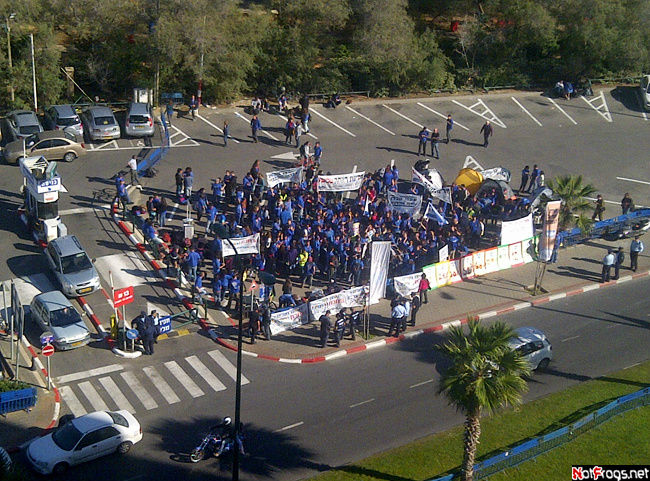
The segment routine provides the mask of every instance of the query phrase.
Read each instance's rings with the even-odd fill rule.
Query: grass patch
[[[508,409],[482,420],[482,433],[478,451],[478,460],[482,460],[529,439],[555,430],[574,421],[620,396],[634,392],[650,385],[650,361],[634,367],[576,385],[569,388],[523,405],[516,409]],[[571,463],[592,463],[619,464],[627,462],[622,452],[629,452],[628,447],[633,447],[638,456],[645,456],[646,463],[650,446],[647,434],[650,422],[633,424],[645,415],[648,419],[648,408],[632,411],[617,417],[581,436],[575,441],[519,466],[494,476],[489,479],[525,479],[510,477],[511,472],[527,470],[526,479],[568,479]],[[335,469],[312,478],[316,481],[414,481],[427,479],[448,473],[459,468],[462,457],[462,425],[448,431],[427,437],[405,446]],[[537,472],[545,457],[553,460],[554,469],[549,468],[546,477]],[[582,450],[573,450],[576,444],[581,442]],[[615,424],[620,432],[608,427]],[[599,455],[603,453],[609,453],[607,459]],[[536,475],[531,477],[531,469],[535,470]],[[582,439],[589,439],[591,443],[585,443]]]
[[[19,381],[9,380],[0,380],[0,392],[6,392],[19,390],[31,387],[27,384]]]

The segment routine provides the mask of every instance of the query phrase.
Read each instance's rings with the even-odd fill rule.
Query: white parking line
[[[110,397],[112,398],[116,405],[118,410],[124,409],[128,411],[133,414],[136,411],[120,390],[112,378],[107,376],[108,377],[99,378],[99,381],[102,385]]]
[[[431,383],[435,380],[432,379],[431,379],[424,381],[410,386],[411,389],[414,388]]]
[[[393,109],[387,105],[383,104],[381,105],[397,115],[403,118],[409,122],[419,127],[420,128],[424,127],[424,125],[411,119],[408,117]]]
[[[158,407],[157,403],[145,389],[136,377],[133,372],[122,372],[121,376],[132,391],[138,398],[147,411]]]
[[[236,381],[236,367],[227,359],[223,353],[218,350],[208,352],[208,354],[226,373],[231,378]],[[247,384],[250,382],[246,377],[242,375],[242,385]]]
[[[589,100],[583,96],[580,96],[583,100],[595,110],[607,121],[611,123],[613,121],[607,105],[605,96],[603,91],[601,91],[600,95]],[[601,100],[601,104],[597,106],[594,105],[594,101]]]
[[[378,123],[355,110],[349,106],[346,105],[346,109],[350,110],[352,112],[362,118],[368,121],[374,125],[382,129],[392,135],[396,135],[395,133],[384,127]]]
[[[280,114],[276,114],[286,122],[288,122],[288,118],[285,116]],[[315,139],[319,138],[318,137],[314,135],[310,132],[308,132],[305,134]]]
[[[97,146],[93,145],[95,144],[90,144],[91,146],[91,150],[106,150],[119,149],[119,147],[115,139],[108,142]],[[114,146],[110,149],[108,147],[108,146],[112,146],[110,145]]]
[[[372,398],[358,403],[353,404],[348,407],[353,408],[373,402],[376,399]]]
[[[433,113],[446,120],[447,116],[431,108],[430,107],[419,102],[417,102],[417,105]],[[468,131],[470,130],[469,128],[461,124],[455,120],[454,121],[454,125],[456,125]]]
[[[353,137],[357,136],[353,133],[347,130],[333,121],[326,117],[322,114],[320,113],[312,107],[310,110],[312,112],[324,120],[338,128],[349,135]]]
[[[218,131],[222,134],[223,134],[223,130],[213,123],[207,119],[197,113],[197,117]],[[229,139],[236,143],[240,143],[238,140],[229,135]]]
[[[107,411],[109,410],[107,406],[103,400],[89,381],[86,381],[78,384],[78,386],[83,394],[88,400],[92,406],[94,410],[99,411]]]
[[[543,125],[524,107],[515,97],[511,97],[512,100],[539,126],[541,127]]]
[[[580,335],[575,335],[577,336],[572,336],[561,340],[561,342],[566,342],[571,340],[576,339],[580,337]]]
[[[278,429],[272,432],[277,433],[292,429],[293,428],[298,427],[304,424],[305,423],[301,421],[296,423],[295,423]]]
[[[263,129],[260,129],[260,133],[261,132],[270,138],[276,141],[279,141],[279,139]],[[235,111],[235,115],[237,116],[247,123],[250,124],[250,120],[245,117],[241,114],[239,112]]]
[[[122,370],[125,368],[121,365],[117,364],[109,365],[97,368],[78,372],[61,376],[56,378],[58,384],[63,384],[78,380],[96,376]]]
[[[650,185],[650,182],[633,179],[622,177],[615,177],[619,180],[622,180],[641,184]]]
[[[171,127],[176,130],[178,134],[183,136],[183,139],[177,142],[173,143],[171,141],[171,135],[170,138],[170,147],[176,147],[180,146],[181,143],[186,141],[190,141],[191,143],[190,145],[196,146],[201,145],[193,139],[182,131],[177,127],[173,125]]]
[[[72,413],[76,417],[82,416],[87,412],[77,397],[69,386],[62,386],[58,388],[61,396]]]
[[[481,117],[503,128],[507,128],[506,126],[482,100],[483,99],[477,99],[477,102],[468,107],[456,100],[452,100],[452,102]],[[482,108],[482,112],[475,109],[478,106]]]
[[[149,367],[142,368],[144,372],[151,381],[153,385],[157,388],[160,393],[169,404],[173,404],[181,401],[174,391],[153,366],[149,366]]]
[[[562,113],[575,125],[577,125],[577,122],[568,114],[555,102],[553,98],[550,97],[548,98],[555,107]]]

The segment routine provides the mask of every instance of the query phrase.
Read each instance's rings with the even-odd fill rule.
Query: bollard
[[[35,357],[32,357],[31,360],[31,364],[29,368],[30,371],[36,371],[37,369],[37,368],[35,364]]]

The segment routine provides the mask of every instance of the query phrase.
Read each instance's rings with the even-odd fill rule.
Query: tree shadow
[[[618,86],[610,92],[611,96],[620,103],[628,110],[639,113],[643,112],[639,97],[639,87],[623,86]]]

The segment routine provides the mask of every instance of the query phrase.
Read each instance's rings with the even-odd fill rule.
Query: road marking
[[[505,129],[507,127],[481,99],[477,99],[477,102],[468,107],[456,100],[452,100],[452,102],[462,107],[478,116],[483,118]],[[483,111],[481,112],[477,111],[476,108],[478,106],[482,107]]]
[[[555,107],[562,113],[575,125],[577,125],[577,122],[558,105],[554,100],[555,99],[548,97],[550,98],[548,98]]]
[[[208,352],[208,354],[226,373],[232,379],[236,382],[236,368],[225,356],[222,352],[218,350]],[[246,377],[242,375],[242,385],[247,384],[250,382]]]
[[[305,134],[315,139],[318,139],[318,137],[314,135],[310,132],[306,132]],[[285,116],[281,114],[277,114],[280,118],[284,119],[285,122],[288,122],[288,118]]]
[[[107,376],[108,377],[99,378],[99,381],[102,385],[110,397],[112,398],[116,405],[118,410],[124,409],[128,411],[133,414],[136,411],[120,390],[112,378]]]
[[[163,396],[167,403],[172,404],[179,402],[180,398],[176,394],[174,391],[153,366],[143,368],[143,371],[151,381],[153,385],[157,388],[161,395]]]
[[[424,125],[411,119],[385,104],[382,104],[383,106],[392,112],[406,120],[411,123],[419,127],[419,128],[423,128],[425,126]]]
[[[378,123],[355,110],[349,106],[346,105],[345,109],[347,109],[376,126],[382,129],[392,135],[396,135],[395,133],[384,127]]]
[[[170,147],[175,147],[182,146],[181,143],[187,141],[185,140],[189,140],[191,143],[190,145],[196,146],[200,145],[200,144],[182,131],[177,127],[173,125],[171,127],[176,130],[179,134],[183,136],[183,139],[179,141],[172,144],[171,141],[171,136],[170,139]]]
[[[304,424],[305,423],[301,421],[296,423],[295,423],[278,429],[272,432],[277,433],[292,429],[293,428],[298,427]]]
[[[261,132],[270,138],[276,141],[279,141],[279,139],[263,129],[260,129],[260,133]],[[238,117],[240,118],[247,123],[250,124],[251,121],[238,112],[236,111],[233,113]]]
[[[447,116],[419,102],[418,101],[417,105],[437,115],[446,120]],[[456,125],[468,131],[470,130],[469,128],[465,126],[454,120],[454,126]]]
[[[218,131],[222,134],[223,134],[223,130],[213,123],[207,119],[197,113],[197,117]],[[229,135],[228,138],[236,143],[240,143],[238,140]]]
[[[537,120],[518,100],[514,97],[510,97],[527,115],[536,123],[541,127],[542,123]]]
[[[89,213],[94,212],[98,210],[108,210],[111,206],[107,204],[102,205],[95,207],[85,207],[75,208],[64,210],[59,211],[59,216],[63,216],[77,214]]]
[[[106,150],[118,149],[120,148],[115,139],[110,141],[102,144],[98,146],[93,145],[95,144],[89,143],[92,147],[91,151],[92,150]],[[110,145],[114,146],[110,149],[106,147]]]
[[[320,113],[312,107],[310,110],[312,112],[318,116],[341,130],[349,135],[353,137],[357,136],[353,133],[347,130],[328,118],[324,116],[324,115]]]
[[[619,180],[622,180],[632,182],[648,185],[650,185],[650,182],[633,179],[622,177],[615,177]]]
[[[191,356],[184,358],[188,363],[210,386],[213,390],[217,392],[225,390],[226,386],[199,360],[197,356]]]
[[[432,379],[431,379],[424,381],[410,386],[411,389],[414,388],[431,383],[435,380]]]
[[[76,417],[81,416],[87,413],[87,412],[72,390],[72,388],[68,386],[60,386],[59,389],[61,396],[72,413]]]
[[[625,367],[624,369],[626,369],[630,368],[635,367],[641,364],[642,363],[638,362]]]
[[[194,398],[204,395],[204,393],[175,361],[164,362],[165,367],[170,371],[189,393]]]
[[[348,407],[353,408],[373,402],[376,399],[372,398],[358,403],[353,404]]]
[[[115,364],[105,366],[88,370],[65,375],[56,378],[58,384],[63,384],[78,380],[123,370],[125,368],[121,365]]]
[[[561,342],[566,342],[571,340],[576,339],[580,337],[580,335],[575,335],[577,336],[572,336],[561,340]]]
[[[138,380],[133,372],[122,372],[121,376],[134,394],[136,395],[145,408],[145,409],[150,410],[158,407],[157,403],[145,389]]]
[[[471,155],[467,155],[465,161],[462,168],[466,168],[471,166],[475,166],[477,168],[473,170],[478,170],[479,172],[485,170]]]
[[[609,122],[613,122],[611,114],[609,111],[604,94],[604,91],[601,91],[600,95],[590,100],[583,96],[580,96],[581,98],[602,116],[605,120]],[[603,102],[598,106],[594,106],[594,102],[597,100],[601,100]]]
[[[105,411],[109,410],[107,406],[103,400],[95,389],[89,381],[85,381],[77,385],[81,391],[93,407],[95,411]]]

